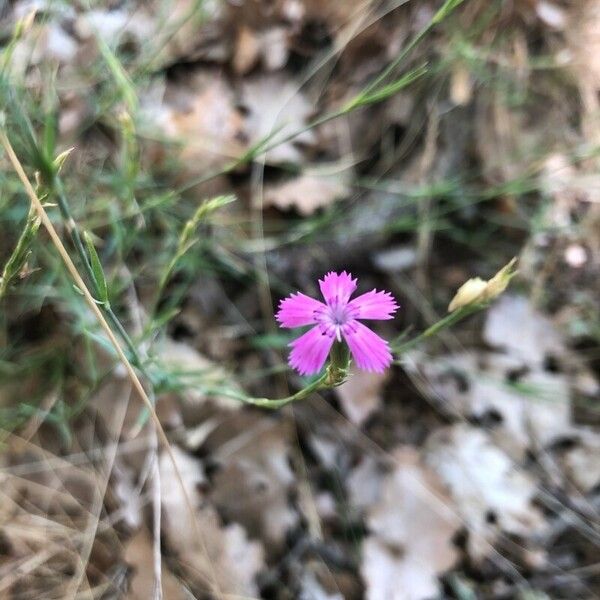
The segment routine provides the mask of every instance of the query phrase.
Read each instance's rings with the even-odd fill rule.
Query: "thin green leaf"
[[[12,253],[4,267],[0,281],[0,299],[5,295],[12,282],[20,276],[21,272],[27,261],[31,252],[31,246],[35,238],[41,222],[34,209],[31,207],[23,230]]]
[[[99,301],[105,304],[108,304],[108,290],[106,280],[101,262],[92,241],[91,237],[88,232],[84,232],[84,236],[90,260],[90,262],[94,278]]]
[[[407,73],[398,79],[375,90],[360,94],[350,101],[344,108],[345,111],[349,111],[359,107],[368,105],[383,101],[421,77],[428,72],[427,65],[423,64]]]

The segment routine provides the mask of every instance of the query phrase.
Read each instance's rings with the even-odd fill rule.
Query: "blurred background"
[[[0,597],[10,599],[178,599],[368,600],[597,598],[600,594],[600,434],[600,0],[124,0],[118,1],[0,0]],[[507,291],[489,307],[418,343],[408,343],[384,376],[353,371],[347,382],[276,411],[248,406],[248,396],[282,398],[312,382],[287,368],[287,344],[299,334],[278,328],[274,316],[279,300],[297,289],[317,298],[319,277],[333,269],[358,276],[359,290],[388,289],[402,306],[395,319],[377,325],[378,334],[401,345],[443,318],[458,287],[471,277],[490,278],[515,256],[520,270]],[[133,370],[129,373],[33,208],[22,177],[26,176]],[[131,381],[134,371],[155,409],[150,411]]]

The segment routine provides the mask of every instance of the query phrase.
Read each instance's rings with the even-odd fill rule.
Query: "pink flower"
[[[321,302],[299,292],[282,300],[276,317],[281,327],[292,328],[310,325],[315,326],[290,344],[292,348],[289,358],[289,364],[301,374],[306,375],[318,373],[322,368],[335,340],[346,342],[357,366],[363,370],[381,373],[392,363],[392,356],[388,343],[359,321],[359,319],[367,319],[382,320],[391,319],[398,306],[391,294],[387,292],[372,290],[352,300],[349,299],[357,287],[357,280],[345,271],[340,274],[330,271],[319,281],[320,289],[326,303]]]

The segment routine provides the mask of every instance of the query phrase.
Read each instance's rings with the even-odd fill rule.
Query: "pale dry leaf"
[[[458,551],[451,541],[458,528],[459,523],[453,512],[452,502],[435,473],[421,461],[419,453],[411,448],[399,448],[392,454],[395,464],[392,472],[383,479],[379,500],[367,510],[367,523],[370,533],[363,545],[363,555],[361,573],[366,585],[368,600],[423,600],[440,594],[439,575],[451,568],[458,558]]]
[[[538,0],[535,8],[537,16],[547,25],[557,30],[563,30],[567,23],[567,16],[565,12],[561,7],[554,3],[546,0]]]
[[[232,67],[237,74],[244,75],[251,71],[261,59],[266,71],[275,71],[284,67],[287,61],[289,53],[289,43],[288,28],[280,26],[273,26],[259,32],[242,23],[237,33],[232,63]]]
[[[508,294],[501,297],[488,311],[483,332],[484,340],[491,346],[503,349],[515,357],[521,358],[526,365],[539,367],[543,366],[548,357],[559,358],[565,355],[566,347],[562,338],[549,318],[539,313],[532,305],[528,299],[522,296]]]
[[[289,54],[289,39],[287,27],[271,27],[262,33],[260,38],[261,42],[261,50],[263,63],[267,71],[275,71],[283,68],[287,62]]]
[[[504,451],[518,459],[523,458],[527,450],[547,447],[552,442],[571,431],[571,395],[569,382],[565,374],[549,372],[538,368],[528,368],[520,358],[498,353],[473,354],[469,353],[435,357],[425,356],[419,352],[412,352],[406,359],[406,366],[410,373],[425,385],[426,392],[445,412],[490,425],[490,434],[494,440]]]
[[[573,67],[582,81],[581,86],[596,90],[600,89],[600,0],[583,0],[572,6],[569,16],[570,17],[567,29],[567,35],[573,55]]]
[[[57,21],[50,21],[44,24],[37,24],[28,31],[26,35],[16,42],[11,59],[8,64],[11,74],[22,78],[29,67],[43,64],[71,65],[77,56],[78,43]]]
[[[588,493],[600,484],[600,440],[595,432],[591,430],[581,430],[577,436],[575,443],[572,448],[565,451],[562,461],[566,475],[572,482],[578,490]]]
[[[86,11],[79,15],[74,24],[74,28],[79,38],[83,40],[93,39],[97,35],[110,47],[115,49],[118,44],[127,41],[140,45],[148,40],[152,39],[156,26],[147,14],[141,11],[129,12],[123,9],[109,10],[99,8]]]
[[[346,481],[346,484],[352,506],[360,511],[364,511],[377,502],[380,496],[382,482],[385,476],[381,464],[370,455],[365,455],[354,469],[350,473]]]
[[[283,183],[269,186],[265,189],[264,200],[264,207],[274,206],[283,210],[295,209],[302,215],[306,216],[312,214],[318,209],[332,204],[337,200],[348,196],[350,192],[347,174],[329,174],[307,171],[298,177]]]
[[[223,167],[242,153],[245,145],[241,142],[243,119],[235,104],[233,93],[223,78],[217,71],[207,70],[200,70],[186,81],[169,83],[166,89],[161,103],[157,103],[153,96],[143,103],[145,120],[156,125],[166,137],[180,144],[178,156],[183,165],[197,176],[199,164],[205,170]]]
[[[260,56],[261,48],[260,40],[255,31],[246,25],[242,25],[238,31],[235,44],[235,48],[232,63],[234,71],[238,74],[243,75],[249,72],[256,64]]]
[[[298,523],[298,514],[290,507],[289,497],[295,486],[296,478],[290,467],[289,460],[290,452],[286,429],[269,419],[261,418],[238,437],[232,439],[213,453],[213,458],[221,467],[213,477],[213,489],[211,493],[211,499],[227,519],[242,523],[251,536],[264,540],[270,551],[281,547],[289,530]]]
[[[473,95],[473,84],[469,70],[464,65],[458,65],[452,70],[450,82],[450,96],[455,105],[464,106],[469,104]]]
[[[185,494],[189,499],[194,510],[198,510],[202,499],[199,490],[207,481],[201,462],[188,454],[176,446],[172,446],[172,451],[178,471],[183,482],[184,490],[182,487],[170,457],[166,452],[161,455],[160,462],[161,501],[164,514],[163,524],[169,541],[177,549],[184,550],[197,549],[201,544],[200,540],[197,540],[191,516],[186,503]]]
[[[157,68],[172,64],[182,59],[188,62],[203,60],[209,62],[224,62],[229,56],[228,45],[229,41],[224,31],[224,20],[225,4],[219,0],[203,0],[200,4],[195,0],[173,0],[167,3],[160,2],[152,9],[147,7],[147,14],[154,24],[152,43],[150,49],[154,67]]]
[[[171,447],[189,499],[195,512],[196,527],[193,522],[180,484],[169,456],[165,452],[159,460],[163,516],[163,530],[168,547],[177,555],[181,567],[198,588],[223,593],[253,596],[258,594],[255,578],[264,565],[264,550],[259,542],[248,540],[244,528],[235,522],[224,527],[214,507],[205,503],[199,488],[206,482],[204,471],[200,462],[176,447]]]
[[[414,247],[406,245],[396,245],[377,252],[373,257],[373,261],[376,267],[384,272],[393,273],[397,273],[405,271],[413,267],[417,261],[417,255]]]
[[[580,201],[588,198],[589,186],[584,186],[581,179],[583,174],[578,172],[565,155],[558,153],[551,153],[544,161],[543,169],[539,177],[540,184],[546,193],[552,198],[553,202],[545,217],[548,227],[568,227],[573,225],[573,213]]]
[[[427,441],[425,459],[428,465],[436,472],[450,492],[459,513],[468,529],[468,550],[473,560],[480,561],[490,555],[494,541],[500,532],[517,535],[526,538],[540,532],[545,520],[533,503],[538,488],[531,476],[521,469],[503,452],[495,445],[486,433],[467,424],[456,424],[433,433]]]
[[[301,589],[297,600],[344,600],[343,596],[338,592],[331,593],[325,590],[312,572],[308,572],[302,577]]]
[[[133,531],[137,530],[142,525],[143,519],[142,510],[143,508],[139,492],[136,488],[137,481],[133,471],[123,460],[121,456],[117,456],[113,464],[111,479],[112,490],[117,500],[121,506],[122,518],[123,523]]]
[[[341,3],[334,0],[304,0],[304,4],[307,17],[312,19],[316,19],[328,22],[336,27],[347,24],[353,18],[360,16],[365,10],[369,4],[368,0],[351,0]]]
[[[169,370],[173,370],[184,381],[190,382],[181,393],[184,404],[191,406],[198,406],[204,404],[212,404],[224,410],[235,410],[240,408],[241,403],[227,396],[219,395],[216,391],[222,386],[230,390],[241,392],[231,373],[202,355],[194,348],[188,344],[165,338],[157,347],[157,353],[163,366]],[[206,394],[206,389],[210,390],[214,393]]]
[[[384,385],[389,378],[389,372],[383,373],[372,373],[360,370],[353,370],[350,374],[349,378],[341,385],[335,388],[336,394],[338,397],[343,411],[347,415],[351,422],[358,426],[362,425],[371,415],[382,407],[383,402],[382,393]]]
[[[155,581],[153,558],[153,541],[147,529],[141,528],[125,543],[123,558],[132,570],[128,591],[126,596],[127,600],[147,600],[154,597]],[[164,600],[186,600],[188,596],[177,579],[168,569],[162,560],[162,571],[161,575],[162,587],[162,596]]]
[[[281,73],[255,75],[244,80],[241,87],[241,101],[246,111],[244,130],[251,146],[268,139],[276,140],[289,134],[300,131],[307,125],[308,119],[313,111],[313,105],[292,79]],[[299,146],[313,145],[316,136],[311,129],[298,134],[291,140],[277,145],[266,153],[266,160],[270,163],[303,163],[303,154]]]

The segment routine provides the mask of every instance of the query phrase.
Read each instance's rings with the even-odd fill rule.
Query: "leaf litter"
[[[96,106],[93,91],[101,92],[107,82],[85,67],[102,61],[97,35],[123,60],[141,104],[136,123],[143,168],[176,187],[223,169],[227,171],[148,219],[145,232],[166,235],[169,210],[177,220],[214,190],[237,193],[243,208],[227,214],[236,238],[253,241],[248,196],[254,169],[264,166],[263,215],[273,273],[306,288],[316,269],[341,260],[401,291],[403,272],[413,278],[423,265],[423,250],[409,234],[416,218],[414,197],[435,199],[438,192],[416,166],[424,152],[420,125],[434,104],[461,131],[443,126],[436,137],[434,173],[453,173],[457,166],[479,164],[482,183],[500,188],[491,203],[496,211],[479,213],[465,203],[430,214],[433,229],[468,222],[472,232],[496,222],[507,244],[522,244],[512,225],[530,208],[514,187],[526,174],[523,157],[540,154],[533,177],[546,208],[524,249],[521,285],[535,291],[541,277],[564,277],[541,304],[536,296],[505,295],[490,308],[475,334],[465,327],[459,351],[427,346],[404,356],[402,364],[383,377],[354,373],[335,393],[284,413],[261,414],[214,390],[276,392],[252,376],[257,367],[280,365],[276,348],[248,349],[247,332],[264,329],[249,257],[227,237],[200,256],[220,272],[240,275],[228,280],[226,295],[238,313],[212,297],[210,315],[194,320],[198,297],[209,298],[210,282],[188,286],[187,303],[152,350],[162,378],[156,409],[168,434],[201,537],[197,535],[178,479],[164,452],[159,456],[161,535],[154,539],[149,425],[129,439],[141,416],[128,384],[99,350],[93,360],[105,373],[82,411],[73,415],[71,446],[39,413],[28,419],[27,440],[12,436],[2,457],[3,500],[0,515],[0,590],[11,598],[63,598],[86,539],[97,525],[80,592],[95,597],[151,598],[154,592],[156,544],[161,543],[163,598],[226,595],[310,600],[455,598],[454,581],[484,597],[593,597],[598,579],[568,572],[593,568],[598,557],[582,562],[583,537],[594,539],[600,469],[597,421],[580,417],[582,397],[590,404],[598,390],[597,373],[577,356],[587,339],[584,324],[555,309],[561,303],[587,315],[597,280],[597,176],[593,154],[580,161],[564,142],[598,142],[598,2],[515,2],[501,10],[501,23],[509,23],[511,40],[498,39],[491,24],[479,38],[465,35],[487,8],[480,2],[466,3],[457,16],[460,29],[439,29],[417,59],[437,61],[448,44],[448,97],[430,81],[336,121],[309,129],[309,123],[346,103],[402,49],[408,38],[433,16],[438,4],[302,1],[224,3],[183,1],[103,3],[92,10],[50,2],[15,2],[1,13],[13,24],[36,8],[40,12],[17,42],[9,70],[37,97],[50,70],[56,75],[60,143],[74,140],[86,151],[82,166],[111,161],[117,151],[122,100]],[[568,74],[569,84],[550,83],[542,68],[530,68],[527,35],[534,30],[542,55]],[[451,267],[476,272],[482,257],[449,259],[441,249],[431,262],[431,279],[446,283]],[[102,455],[118,444],[100,514],[94,512],[98,484],[106,475]],[[304,218],[288,254],[279,233]],[[549,95],[534,106],[518,100],[526,88]],[[64,388],[71,394],[90,392],[70,374]],[[2,389],[2,408],[15,402],[15,388]],[[235,344],[224,343],[226,329],[245,332]],[[557,269],[547,262],[556,247],[565,258]],[[327,216],[339,210],[342,226],[330,230]],[[83,353],[76,349],[72,369],[84,371]],[[125,406],[124,423],[117,428],[112,417]],[[250,166],[240,163],[254,150],[258,160]],[[444,201],[463,192],[449,186]],[[151,276],[143,263],[138,283]],[[496,43],[496,54],[487,54],[486,43]],[[140,312],[152,311],[142,295]],[[45,408],[56,416],[61,402]],[[107,221],[128,219],[117,211]]]

